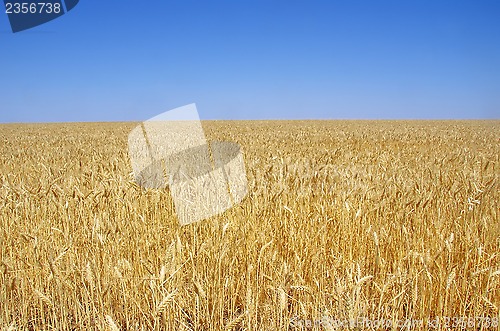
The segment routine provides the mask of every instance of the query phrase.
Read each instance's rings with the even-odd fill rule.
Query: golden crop
[[[436,318],[475,318],[473,329],[495,330],[499,327],[484,324],[487,318],[498,321],[500,304],[500,238],[498,177],[500,148],[500,123],[496,121],[213,121],[203,123],[208,139],[238,142],[243,147],[250,192],[243,202],[221,215],[180,228],[168,190],[145,190],[134,183],[127,151],[127,134],[137,123],[38,124],[0,125],[0,328],[11,330],[301,330],[335,330],[334,320],[364,318],[375,320],[424,320],[424,325],[412,325],[410,329],[432,329],[427,322]],[[306,321],[324,321],[309,326]]]

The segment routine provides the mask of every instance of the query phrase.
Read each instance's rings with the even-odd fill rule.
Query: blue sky
[[[500,118],[500,2],[495,0],[454,1],[442,0],[367,1],[345,0],[251,0],[101,1],[81,0],[78,6],[62,17],[33,29],[12,34],[6,14],[0,13],[0,122],[118,121],[145,120],[167,110],[195,102],[202,119],[395,119]]]

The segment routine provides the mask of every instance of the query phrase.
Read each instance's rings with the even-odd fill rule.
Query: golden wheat
[[[222,214],[180,228],[169,190],[142,189],[134,180],[127,151],[127,135],[137,123],[99,123],[0,125],[0,327],[4,329],[34,330],[43,329],[72,330],[293,330],[293,320],[297,329],[336,330],[335,320],[365,318],[392,321],[463,317],[498,321],[500,302],[500,250],[499,193],[500,121],[218,121],[202,123],[209,140],[234,141],[243,147],[249,194],[241,203]],[[474,329],[495,329],[491,326],[476,324]],[[430,329],[426,324],[407,329]]]

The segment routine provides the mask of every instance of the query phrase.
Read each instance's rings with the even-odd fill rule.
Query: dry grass
[[[127,152],[127,135],[135,123],[0,125],[0,328],[12,330],[287,330],[292,318],[319,320],[323,318],[428,319],[439,317],[499,317],[500,297],[500,237],[498,180],[500,147],[500,125],[499,121],[401,122],[296,121],[292,122],[204,122],[208,138],[233,141],[243,146],[250,189],[243,203],[220,216],[179,228],[168,190],[143,190],[133,182]],[[335,326],[324,324],[313,329],[333,330]]]

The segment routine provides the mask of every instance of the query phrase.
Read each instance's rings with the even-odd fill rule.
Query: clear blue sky
[[[30,30],[12,34],[6,13],[0,11],[0,122],[118,121],[144,120],[167,110],[195,102],[202,119],[330,119],[357,118],[380,119],[409,118],[500,118],[500,0],[400,0],[396,1],[374,0],[367,1],[345,0],[248,0],[104,1],[82,0],[72,11],[56,20]]]

